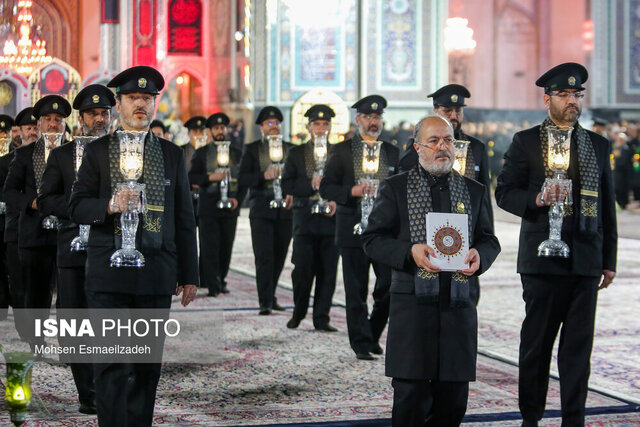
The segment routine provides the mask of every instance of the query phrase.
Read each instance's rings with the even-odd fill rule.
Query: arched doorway
[[[30,105],[28,85],[27,79],[23,76],[12,70],[8,69],[0,69],[0,114],[6,114],[15,117],[18,112]]]
[[[31,103],[34,104],[42,97],[48,95],[59,95],[65,98],[71,104],[81,88],[81,77],[77,70],[70,65],[59,59],[55,58],[51,63],[43,66],[33,72],[29,78],[29,84],[31,99]],[[71,114],[67,119],[67,124],[72,127],[77,125],[78,114],[76,110],[72,110]]]
[[[185,71],[181,71],[173,76],[169,81],[165,89],[162,93],[158,106],[157,117],[160,120],[180,120],[184,122],[189,118],[196,115],[204,115],[203,92],[203,87],[201,79],[192,73]]]
[[[291,108],[291,139],[293,143],[301,144],[307,141],[309,137],[307,127],[308,120],[304,115],[311,106],[318,104],[325,104],[331,107],[334,111],[336,115],[331,121],[331,133],[329,136],[329,143],[335,143],[340,142],[340,136],[349,132],[350,114],[349,107],[342,98],[332,91],[327,89],[319,88],[308,91],[299,97]]]

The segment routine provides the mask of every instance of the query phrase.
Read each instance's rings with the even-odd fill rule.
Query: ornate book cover
[[[469,250],[468,221],[468,214],[440,213],[434,213],[432,212],[427,214],[426,223],[426,238],[427,244],[433,248],[436,253],[436,258],[430,256],[430,262],[439,267],[444,271],[456,271],[468,268],[468,265],[463,262]]]

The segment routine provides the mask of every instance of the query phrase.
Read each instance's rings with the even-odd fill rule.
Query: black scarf
[[[427,173],[419,164],[410,170],[407,182],[407,197],[411,242],[415,244],[426,244],[426,214],[433,211],[433,203]],[[469,247],[472,247],[472,220],[471,203],[468,188],[462,176],[452,170],[447,179],[450,191],[451,213],[468,213],[469,239]],[[420,304],[433,303],[439,300],[439,273],[431,273],[419,267],[414,279],[416,296]],[[468,303],[469,295],[469,285],[467,276],[457,272],[452,274],[450,297],[450,306],[455,307],[463,307]]]
[[[36,190],[38,193],[42,182],[42,179],[46,165],[45,156],[45,145],[43,138],[41,137],[34,143],[34,147],[32,155],[32,159],[35,178],[36,186]]]

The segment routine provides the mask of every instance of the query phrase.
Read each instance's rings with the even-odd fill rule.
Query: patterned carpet
[[[349,349],[344,314],[342,285],[338,285],[331,323],[340,330],[335,334],[315,332],[310,319],[304,320],[296,331],[284,327],[292,311],[267,316],[257,316],[257,298],[253,279],[237,271],[254,271],[246,216],[243,212],[234,253],[234,270],[228,280],[231,293],[214,299],[206,297],[203,289],[192,306],[178,313],[200,323],[207,338],[205,344],[215,356],[215,364],[165,364],[158,391],[154,425],[205,425],[209,426],[298,424],[323,423],[318,425],[389,425],[392,394],[389,378],[384,377],[384,357],[372,362],[357,361]],[[504,249],[496,265],[482,279],[483,290],[480,307],[480,345],[482,354],[478,360],[478,381],[472,383],[465,425],[482,426],[516,426],[520,424],[517,401],[517,367],[497,359],[512,360],[517,357],[518,334],[523,311],[518,278],[515,272],[515,251],[517,226],[501,222],[497,230]],[[621,243],[621,265],[625,266],[614,287],[601,294],[590,385],[595,389],[612,392],[620,398],[592,391],[588,399],[588,426],[640,425],[639,405],[629,405],[640,400],[640,356],[637,337],[640,321],[632,311],[638,302],[638,284],[633,280],[640,272],[631,255],[640,249],[640,242],[632,240]],[[94,418],[78,414],[74,388],[69,368],[39,362],[33,372],[34,396],[28,426],[97,425]],[[551,380],[544,426],[559,426],[559,383]],[[286,285],[290,280],[290,264],[282,277],[284,284],[278,291],[279,303],[292,307],[292,296]],[[0,425],[8,423],[3,399],[0,405]],[[183,349],[193,347],[189,342],[182,342]]]

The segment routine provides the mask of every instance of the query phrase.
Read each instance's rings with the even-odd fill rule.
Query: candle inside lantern
[[[281,161],[283,157],[282,148],[280,147],[270,147],[270,157],[273,162],[277,162]]]
[[[327,151],[326,147],[320,144],[317,144],[315,147],[315,155],[316,159],[321,160],[322,160],[326,157]]]
[[[228,165],[229,161],[229,157],[228,153],[223,151],[219,151],[217,155],[217,161],[220,167],[225,167]]]
[[[368,173],[376,173],[378,169],[379,163],[378,159],[363,159],[363,172]]]
[[[121,170],[126,179],[136,179],[138,178],[142,168],[142,162],[140,156],[135,153],[122,153],[120,157],[120,164]]]

